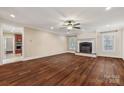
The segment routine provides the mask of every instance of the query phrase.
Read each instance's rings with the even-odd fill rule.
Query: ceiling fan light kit
[[[73,27],[72,26],[68,26],[67,28],[68,30],[72,30]]]
[[[76,21],[72,20],[66,20],[63,25],[63,28],[65,28],[70,31],[70,30],[75,29],[80,29],[80,23],[76,23]]]

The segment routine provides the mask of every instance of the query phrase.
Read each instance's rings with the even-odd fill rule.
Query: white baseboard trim
[[[124,59],[122,57],[116,56],[104,55],[97,55],[100,57],[105,57],[116,58],[121,58]]]
[[[36,56],[34,57],[27,57],[22,60],[24,61],[31,60],[41,58],[44,56]]]
[[[65,51],[68,53],[75,53],[75,51]]]
[[[46,57],[52,56],[60,54],[67,53],[66,51],[64,52],[53,54],[46,56],[41,56],[29,57],[24,58],[23,61],[26,61],[36,59]]]
[[[14,63],[15,62],[19,62],[23,60],[23,57],[14,57],[16,58],[7,59],[3,60],[3,64]]]
[[[123,54],[121,58],[124,60],[124,57]]]
[[[97,56],[93,54],[89,54],[81,53],[75,53],[75,55],[85,56],[92,57],[96,58]]]

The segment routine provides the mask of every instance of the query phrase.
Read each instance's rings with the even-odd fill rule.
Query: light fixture
[[[15,18],[15,15],[14,14],[10,14],[10,17]]]
[[[111,9],[113,7],[106,7],[105,10],[107,11]]]
[[[70,26],[67,27],[68,30],[71,30],[72,28],[71,24]]]
[[[49,28],[52,30],[55,28],[52,26]]]

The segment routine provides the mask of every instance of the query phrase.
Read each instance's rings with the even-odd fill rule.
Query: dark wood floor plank
[[[122,59],[114,58],[101,57],[93,58],[89,57],[79,56],[69,53],[65,53],[63,54],[47,57],[31,60],[9,64],[4,65],[0,66],[0,85],[3,86],[3,85],[10,86],[33,86],[31,85],[38,86],[48,85],[69,86],[67,85],[76,86],[100,86],[122,85],[120,86],[124,85],[124,62]]]

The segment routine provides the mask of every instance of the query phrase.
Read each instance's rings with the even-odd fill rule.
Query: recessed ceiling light
[[[52,30],[55,28],[52,26],[49,28]]]
[[[109,10],[113,7],[106,7],[107,8],[105,8],[107,12]]]
[[[10,14],[10,17],[15,18],[15,15],[14,14]]]

